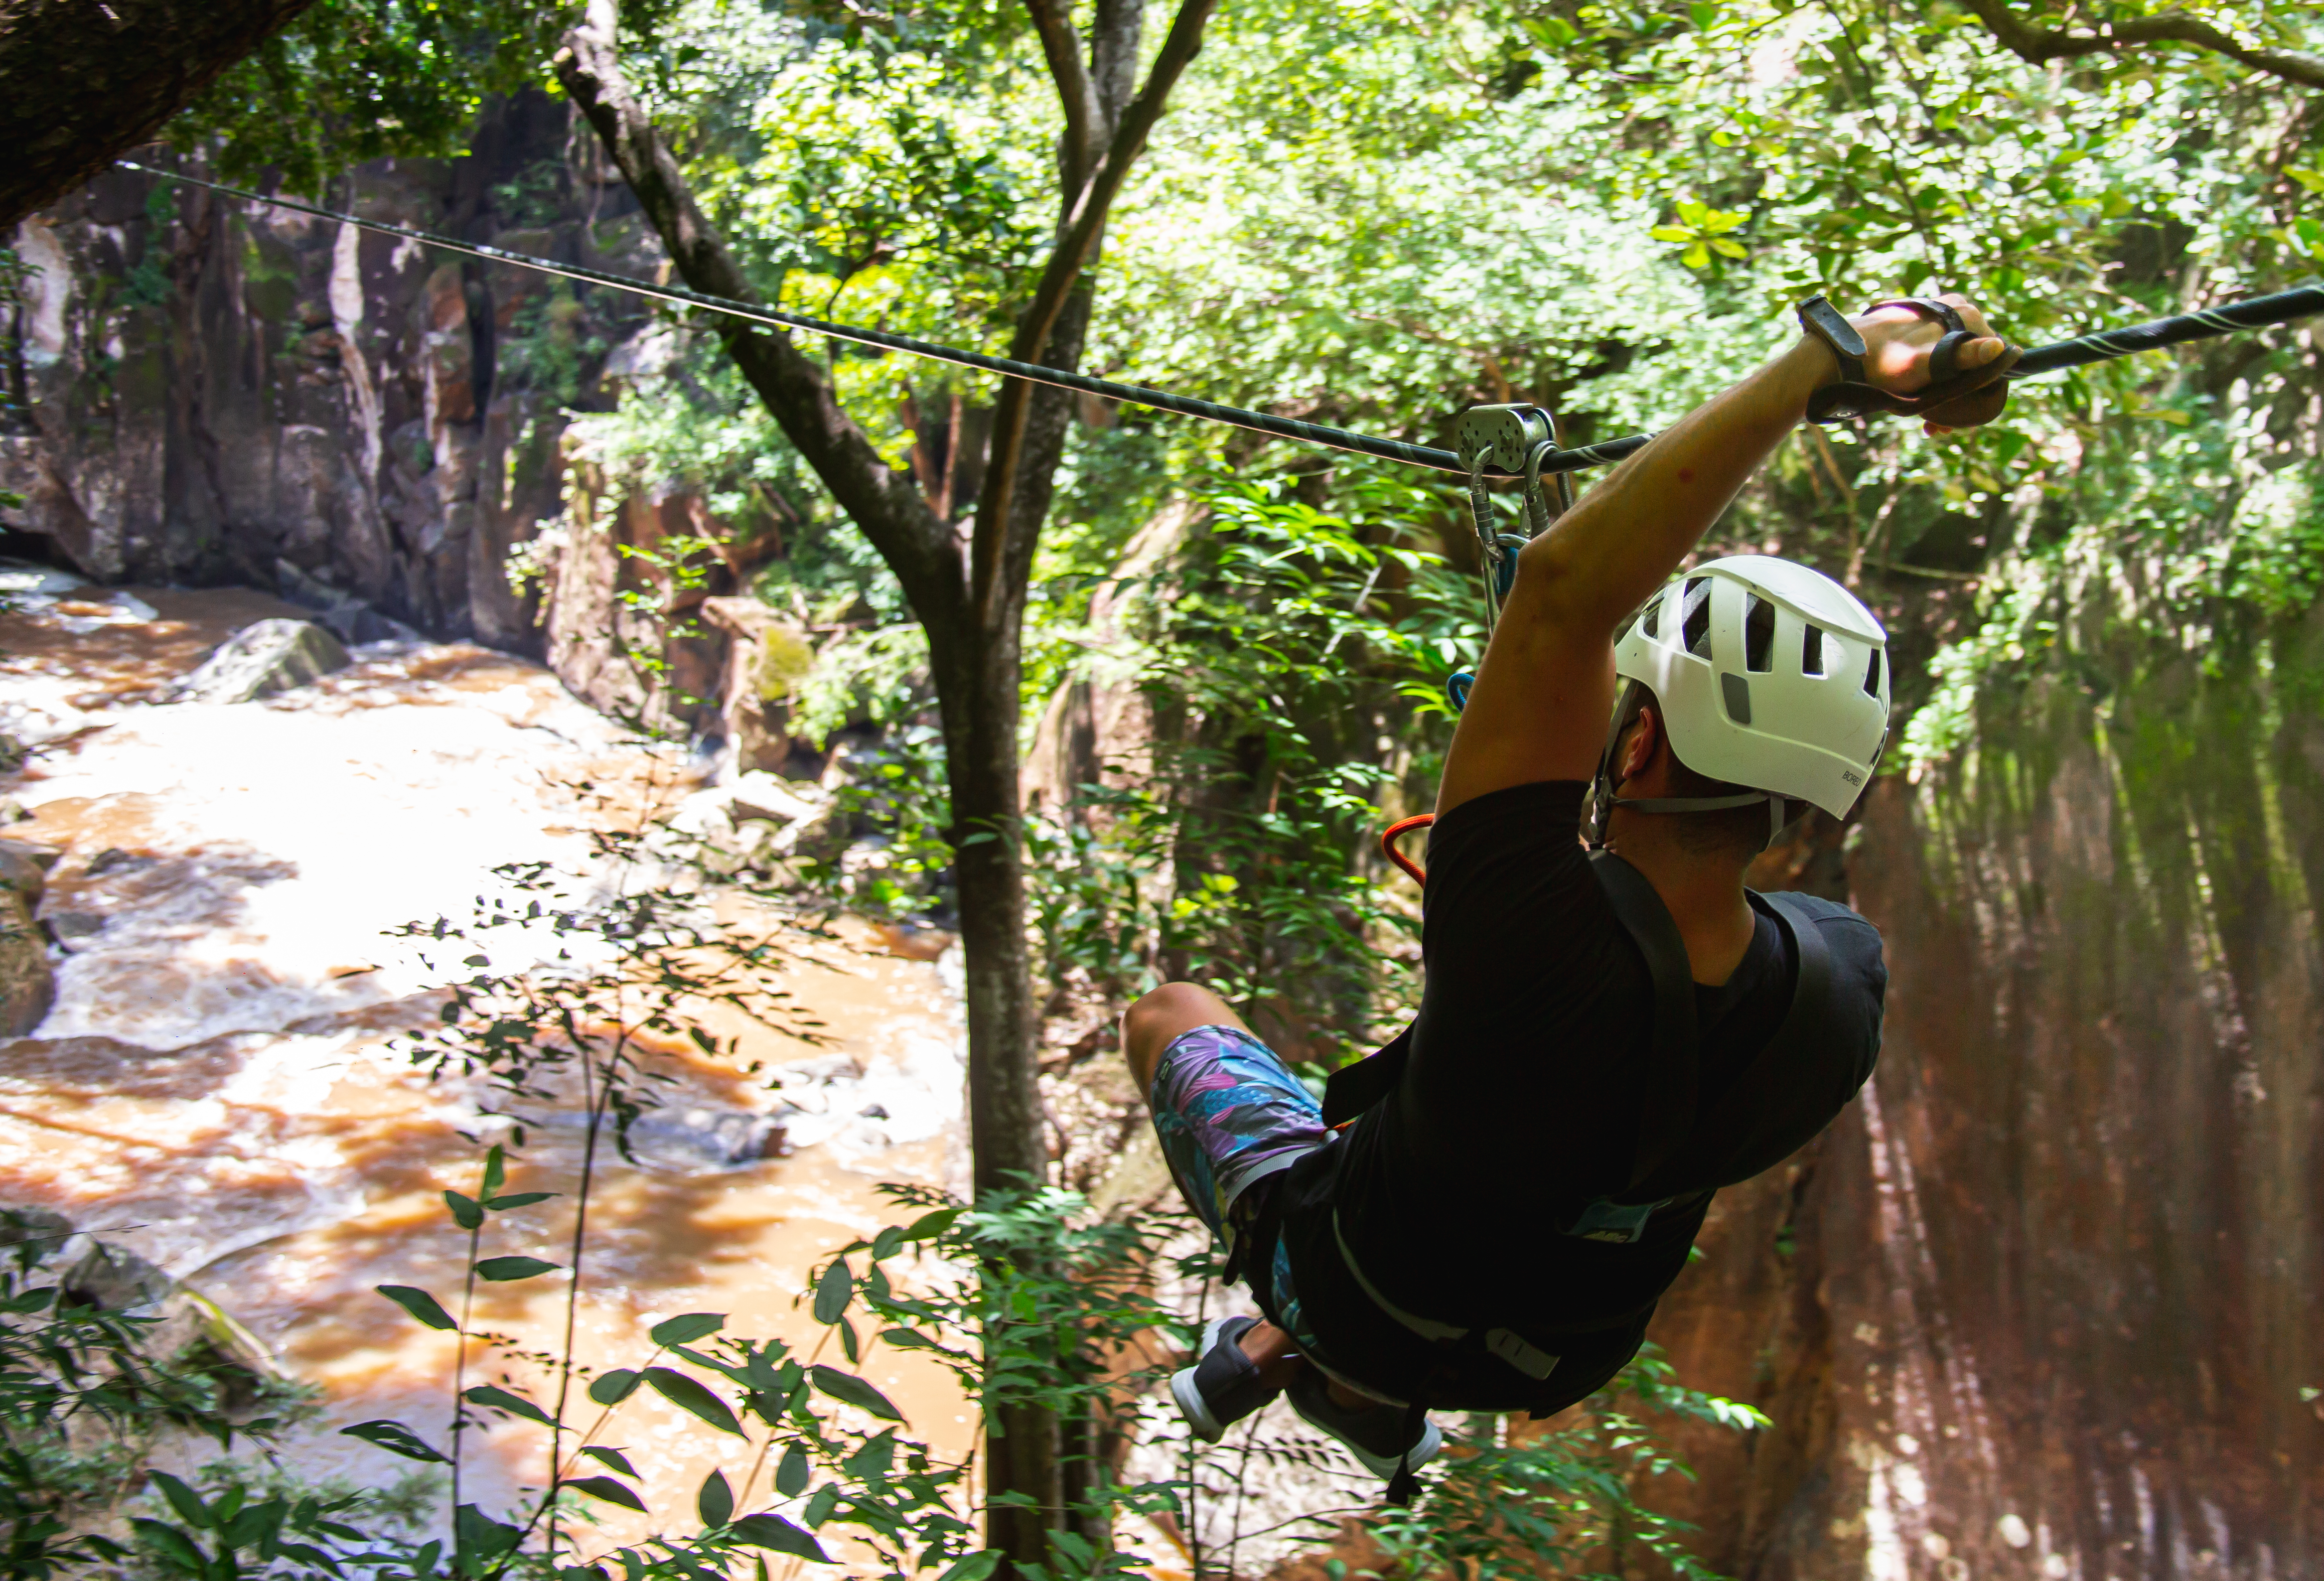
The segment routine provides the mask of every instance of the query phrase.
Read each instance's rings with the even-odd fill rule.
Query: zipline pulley
[[[1555,413],[1540,406],[1513,403],[1475,406],[1462,414],[1455,431],[1458,452],[1467,474],[1473,530],[1477,540],[1484,594],[1486,638],[1489,643],[1501,606],[1515,584],[1517,554],[1531,539],[1544,533],[1573,501],[1570,476],[1554,473],[1556,502],[1553,507],[1543,480],[1545,460],[1563,448]],[[1521,532],[1500,532],[1488,479],[1490,476],[1520,476],[1525,479],[1520,508]],[[1472,672],[1461,671],[1447,679],[1446,694],[1456,712],[1464,708]]]

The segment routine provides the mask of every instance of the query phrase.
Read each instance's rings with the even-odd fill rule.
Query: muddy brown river
[[[219,1302],[271,1348],[285,1371],[320,1387],[327,1414],[292,1447],[301,1470],[378,1482],[410,1467],[337,1429],[391,1416],[442,1442],[456,1341],[403,1318],[373,1287],[411,1283],[456,1299],[464,1244],[447,1222],[439,1192],[476,1189],[480,1092],[425,1079],[395,1048],[399,1033],[433,1019],[443,976],[391,929],[409,920],[466,916],[503,862],[542,860],[588,876],[589,783],[657,806],[697,790],[673,755],[632,744],[539,668],[468,645],[374,645],[318,683],[254,703],[167,702],[168,687],[238,626],[298,611],[251,592],[78,588],[20,574],[18,608],[0,617],[0,725],[33,751],[0,788],[23,814],[0,833],[59,851],[42,914],[59,942],[56,1005],[34,1035],[0,1047],[0,1201],[51,1208],[138,1253]],[[742,1029],[741,1058],[778,1069],[779,1088],[720,1062],[671,1056],[678,1082],[632,1165],[601,1155],[577,1330],[581,1358],[598,1366],[641,1361],[650,1325],[680,1311],[725,1312],[731,1332],[813,1342],[824,1333],[795,1301],[816,1260],[899,1216],[873,1189],[882,1180],[957,1187],[964,1179],[961,1025],[947,961],[907,958],[865,925],[845,925],[838,940],[802,940],[781,984],[824,1026],[817,1046],[762,1028]],[[755,1453],[641,1391],[600,1438],[627,1447],[655,1511],[678,1516],[714,1464],[741,1490]],[[967,1406],[927,1362],[875,1350],[862,1367],[945,1456],[964,1455],[973,1440]],[[465,1495],[492,1509],[544,1476],[542,1434],[510,1422],[475,1436]],[[547,1349],[560,1333],[567,1285],[561,1274],[482,1289],[476,1323]],[[550,1118],[520,1152],[508,1190],[571,1190],[579,1129]],[[571,1204],[561,1198],[495,1219],[484,1252],[531,1251],[562,1263]],[[647,1524],[610,1509],[585,1548],[638,1534]],[[469,1382],[495,1379],[505,1364],[471,1352]],[[744,1507],[766,1507],[764,1470]]]

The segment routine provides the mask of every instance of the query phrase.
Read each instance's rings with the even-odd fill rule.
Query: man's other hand
[[[1946,332],[1941,324],[1904,306],[1892,306],[1849,320],[1867,342],[1866,371],[1869,382],[1895,394],[1910,395],[1930,385],[1930,351]],[[2006,342],[1993,332],[1981,311],[1959,293],[1944,293],[1939,298],[1960,312],[1965,327],[1978,337],[1961,347],[1957,365],[1964,374],[1983,367],[2003,354]],[[1968,393],[1940,407],[1924,421],[1924,431],[1933,437],[1988,422],[2002,408],[1991,386]]]

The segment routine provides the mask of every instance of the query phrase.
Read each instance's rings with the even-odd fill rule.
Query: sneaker
[[[1176,1403],[1197,1436],[1209,1442],[1218,1442],[1230,1426],[1265,1407],[1279,1391],[1266,1388],[1260,1382],[1259,1369],[1241,1350],[1238,1340],[1259,1321],[1250,1317],[1237,1316],[1213,1319],[1204,1329],[1196,1364],[1172,1375],[1171,1390]]]
[[[1335,1404],[1330,1394],[1330,1380],[1313,1364],[1300,1368],[1286,1392],[1296,1412],[1309,1424],[1342,1443],[1375,1476],[1393,1480],[1401,1471],[1416,1471],[1436,1456],[1443,1445],[1443,1435],[1435,1424],[1425,1419],[1418,1442],[1406,1447],[1404,1440],[1406,1409],[1374,1401],[1354,1408]]]

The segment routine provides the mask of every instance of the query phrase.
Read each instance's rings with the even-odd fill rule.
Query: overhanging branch
[[[2309,88],[2324,88],[2324,57],[2301,51],[2264,49],[2246,45],[2204,20],[2177,11],[2126,20],[2090,32],[2071,32],[2025,22],[2003,0],[1962,0],[1964,4],[2008,51],[2034,64],[2161,43],[2181,43],[2225,56],[2264,74]]]
[[[1101,234],[1107,216],[1180,76],[1199,52],[1203,32],[1217,0],[1184,0],[1139,96],[1125,108],[1103,156],[1074,199],[1032,300],[1019,318],[1010,355],[1019,361],[1038,361]],[[980,622],[991,619],[1007,541],[1032,387],[1021,380],[1009,380],[996,402],[985,494],[980,505],[972,548],[972,606]]]
[[[822,368],[779,329],[732,328],[724,330],[738,366],[785,433],[893,570],[923,623],[934,624],[960,609],[966,591],[956,537],[928,506],[908,474],[888,466],[840,405]],[[617,48],[615,0],[590,0],[584,20],[571,30],[554,65],[561,85],[590,123],[640,202],[682,278],[696,291],[752,302],[758,299],[751,282],[693,196],[682,171],[625,79]]]
[[[1106,118],[1092,74],[1084,61],[1079,40],[1065,0],[1026,0],[1026,6],[1040,41],[1065,122],[1064,178],[1068,190],[1085,184],[1106,130]]]

